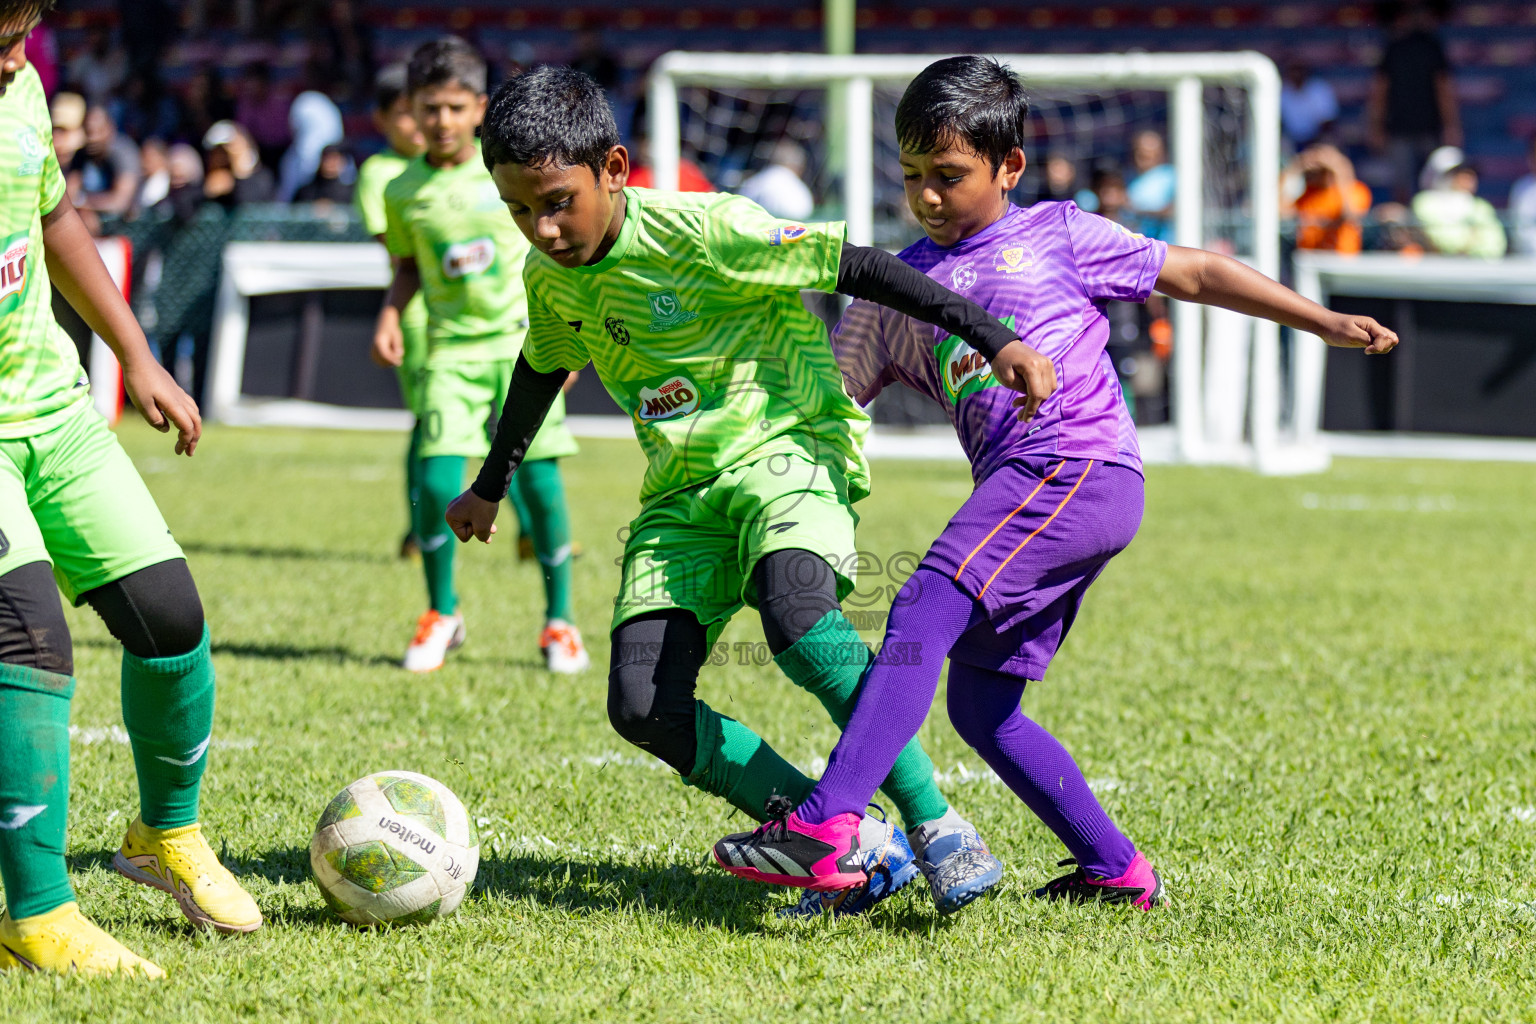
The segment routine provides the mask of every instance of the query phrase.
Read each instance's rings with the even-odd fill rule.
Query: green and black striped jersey
[[[642,501],[702,483],[730,468],[777,454],[799,454],[842,469],[854,501],[868,494],[869,474],[862,448],[870,420],[845,392],[823,322],[803,306],[801,290],[835,291],[845,232],[843,223],[803,224],[778,220],[750,200],[728,194],[663,192],[627,187],[625,219],[613,249],[597,264],[567,270],[534,249],[523,266],[531,322],[523,353],[535,371],[578,370],[590,360],[611,396],[630,416],[649,464],[640,495]]]

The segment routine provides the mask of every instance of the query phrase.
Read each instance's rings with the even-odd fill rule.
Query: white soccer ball
[[[456,796],[443,783],[409,771],[386,771],[369,775],[349,785],[330,802],[318,822],[310,847],[312,873],[329,907],[343,919],[358,926],[422,923],[451,914],[461,903],[476,875],[480,846],[475,825]]]

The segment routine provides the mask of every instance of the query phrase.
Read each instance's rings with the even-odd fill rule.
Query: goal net
[[[1210,54],[996,55],[1021,75],[1032,106],[1028,169],[1014,200],[1075,197],[1092,209],[1099,191],[1112,199],[1114,179],[1134,180],[1132,150],[1138,136],[1152,131],[1165,141],[1175,180],[1173,210],[1152,223],[1168,241],[1232,253],[1272,277],[1279,277],[1279,79],[1272,61],[1256,53]],[[653,65],[648,102],[650,145],[657,187],[671,187],[682,159],[694,161],[716,185],[733,189],[788,148],[805,159],[802,176],[816,200],[816,219],[846,219],[851,242],[900,249],[922,234],[906,210],[894,131],[895,107],[907,82],[939,55],[708,54],[673,52]],[[1164,325],[1147,312],[1119,310],[1112,352],[1132,400],[1148,459],[1250,465],[1264,472],[1301,472],[1325,468],[1328,459],[1317,438],[1317,424],[1295,410],[1317,408],[1308,391],[1322,364],[1310,338],[1294,338],[1283,352],[1275,325],[1186,303],[1166,303],[1172,346],[1169,353]],[[898,390],[880,396],[877,423],[922,423],[925,411]]]

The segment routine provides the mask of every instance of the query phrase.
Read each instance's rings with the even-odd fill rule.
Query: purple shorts
[[[1035,680],[1041,679],[1074,620],[1087,590],[1109,561],[1132,541],[1143,514],[1144,482],[1138,470],[1104,461],[1053,457],[1015,457],[997,469],[975,489],[931,547],[920,565],[949,575],[982,606],[950,654],[951,660]]]

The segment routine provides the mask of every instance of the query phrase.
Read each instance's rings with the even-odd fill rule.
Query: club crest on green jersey
[[[688,323],[698,318],[697,312],[684,309],[674,288],[648,292],[647,297],[652,316],[648,331],[654,333],[665,332]]]
[[[45,154],[45,150],[36,130],[29,128],[16,129],[15,137],[22,158],[17,167],[16,176],[21,177],[36,175],[42,171]]]
[[[641,383],[637,393],[636,417],[643,422],[654,422],[682,418],[698,410],[701,398],[701,392],[697,384],[685,374],[678,373]]]
[[[11,313],[21,304],[21,297],[26,285],[28,253],[30,238],[30,229],[15,233],[0,243],[0,315]]]

